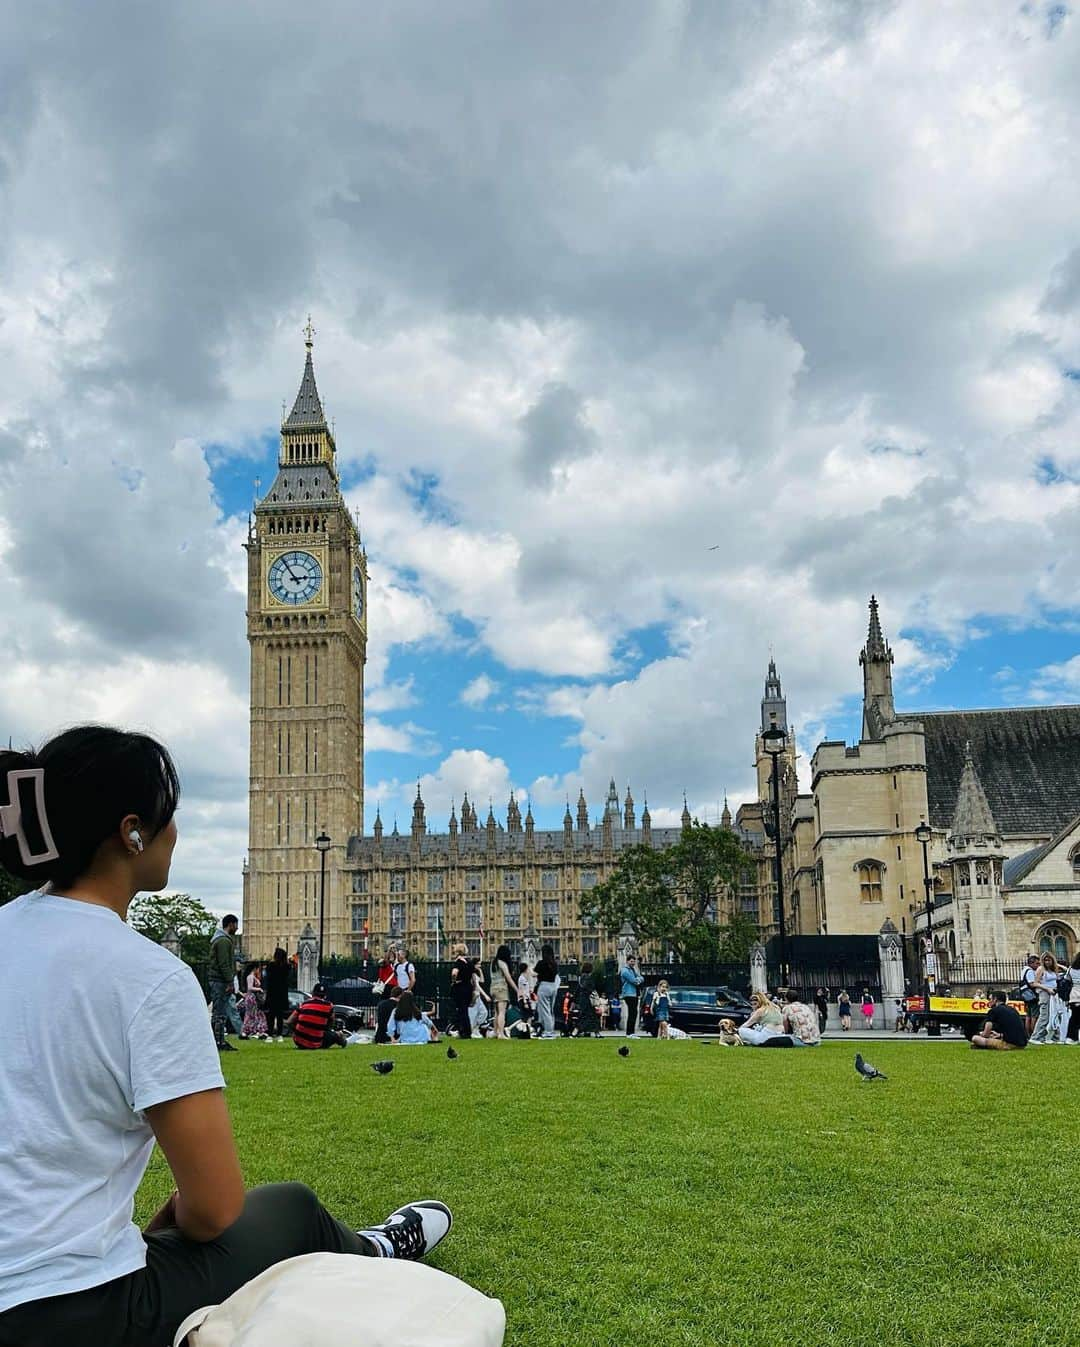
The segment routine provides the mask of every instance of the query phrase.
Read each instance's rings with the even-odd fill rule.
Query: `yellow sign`
[[[965,1014],[987,1016],[991,1007],[991,1002],[985,998],[947,997],[930,995],[930,1014]],[[922,1012],[924,1008],[923,997],[906,997],[906,1006],[909,1011]],[[1009,1004],[1022,1015],[1026,1014],[1026,1008],[1022,1001],[1010,1001]]]

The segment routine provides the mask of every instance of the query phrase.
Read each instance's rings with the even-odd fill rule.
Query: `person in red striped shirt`
[[[311,997],[305,1001],[290,1015],[285,1027],[292,1028],[295,1047],[302,1049],[320,1049],[335,1046],[346,1047],[346,1036],[333,1028],[333,1006],[327,997],[324,985],[319,983],[314,986]]]

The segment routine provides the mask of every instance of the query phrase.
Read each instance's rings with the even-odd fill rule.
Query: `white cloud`
[[[493,695],[499,690],[500,684],[482,672],[474,678],[465,686],[460,695],[460,700],[464,705],[474,708],[480,708],[485,706]]]

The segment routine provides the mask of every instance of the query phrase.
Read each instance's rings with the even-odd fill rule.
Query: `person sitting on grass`
[[[226,1105],[220,1061],[202,993],[191,968],[126,924],[134,895],[166,889],[177,832],[178,776],[169,753],[150,736],[88,725],[65,731],[35,752],[0,751],[0,865],[32,891],[0,907],[0,948],[19,951],[0,980],[0,1021],[10,1026],[0,1076],[0,1189],[0,1347],[55,1347],[75,1343],[104,1347],[163,1347],[193,1311],[222,1302],[266,1269],[297,1256],[318,1252],[415,1259],[429,1252],[450,1230],[451,1214],[442,1203],[425,1200],[397,1209],[384,1223],[356,1230],[331,1216],[303,1183],[283,1183],[246,1191]],[[134,1201],[156,1141],[177,1187],[142,1231],[133,1223]]]
[[[374,1044],[386,1045],[392,1041],[388,1026],[402,992],[394,982],[385,991],[376,1008],[376,1029],[374,1037]]]
[[[817,1014],[813,1007],[802,1002],[799,991],[790,987],[785,994],[786,1004],[783,1015],[783,1026],[786,1033],[791,1039],[795,1047],[820,1046],[821,1036]]]
[[[310,998],[306,1000],[291,1014],[286,1022],[286,1030],[291,1029],[294,1043],[297,1048],[305,1050],[329,1048],[335,1046],[346,1047],[346,1035],[333,1028],[334,1011],[323,984],[318,982],[314,987]]]
[[[403,1045],[419,1045],[438,1041],[438,1031],[431,1019],[418,1006],[412,992],[402,991],[397,1001],[396,1006],[388,1021],[387,1030],[393,1041]]]
[[[751,1015],[738,1030],[738,1037],[746,1046],[762,1046],[770,1038],[784,1035],[783,1014],[773,1003],[766,993],[752,992],[750,999],[752,1010]]]
[[[1016,1010],[1007,1003],[1006,993],[996,989],[991,995],[991,1008],[982,1032],[972,1037],[971,1044],[973,1049],[1015,1050],[1026,1048],[1029,1040],[1024,1020]]]

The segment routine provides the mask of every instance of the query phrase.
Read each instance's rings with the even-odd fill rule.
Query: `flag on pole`
[[[369,945],[369,922],[365,918],[363,925],[363,956],[366,962],[368,957]]]

